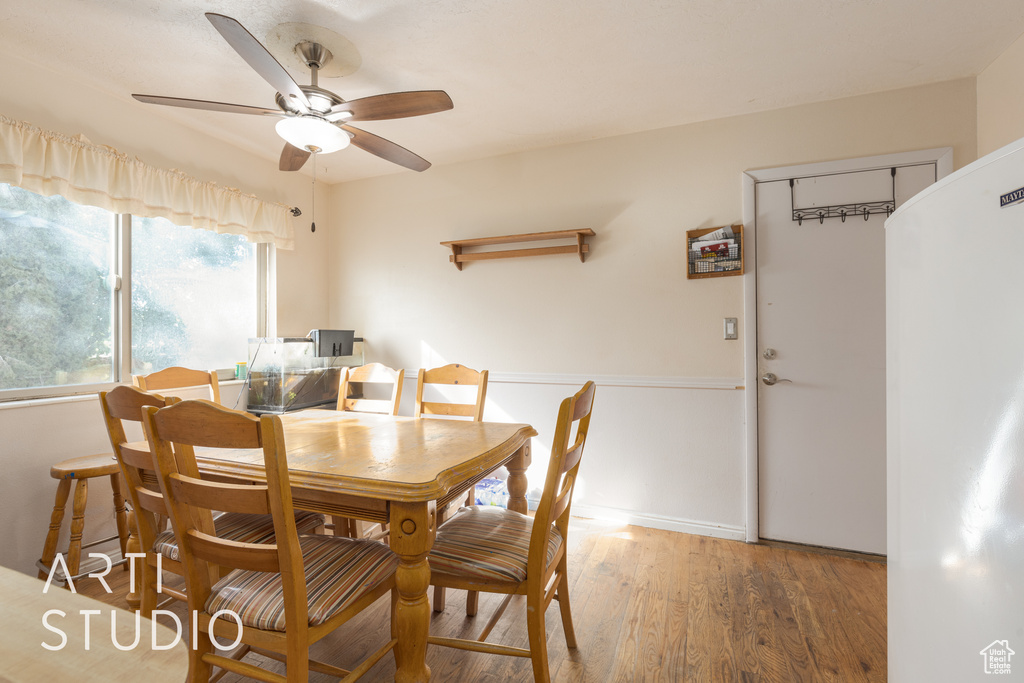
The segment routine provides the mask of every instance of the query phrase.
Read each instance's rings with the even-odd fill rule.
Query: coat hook
[[[869,220],[870,213],[869,209],[865,207],[863,210],[863,216],[865,221]]]
[[[824,212],[819,211],[818,213],[819,221],[820,224],[823,224],[824,220]]]
[[[845,223],[846,217],[847,217],[847,213],[845,209],[840,212],[841,222]]]
[[[802,214],[797,214],[797,216],[798,226],[802,225],[802,221],[803,217]]]

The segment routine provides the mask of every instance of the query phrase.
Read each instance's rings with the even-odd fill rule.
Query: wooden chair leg
[[[435,586],[434,589],[432,605],[434,612],[443,612],[445,608],[445,587],[441,586]]]
[[[567,647],[574,650],[577,646],[571,614],[567,575],[563,573],[558,587],[556,590],[556,596],[559,606]]]
[[[205,654],[217,654],[210,639],[210,635],[205,631],[200,630],[196,639],[197,648],[188,647],[189,661],[189,672],[188,681],[195,683],[203,683],[209,681],[212,674],[213,666],[202,659]]]
[[[140,609],[141,595],[140,589],[142,573],[145,569],[145,560],[133,556],[125,565],[130,570],[130,577],[134,577],[134,582],[130,582],[126,599],[130,610],[134,611]],[[128,514],[128,527],[130,531],[126,544],[126,555],[140,553],[140,544],[136,524],[136,513],[133,509]]]
[[[139,591],[140,599],[139,610],[142,617],[151,619],[153,610],[155,609],[160,598],[156,592],[157,572],[156,567],[149,562],[149,557],[139,559],[139,565],[138,569],[141,569],[141,588]]]
[[[358,530],[357,521],[351,518],[339,516],[330,516],[334,527],[333,535],[341,537],[357,538]]]
[[[77,479],[76,483],[72,507],[72,517],[70,539],[67,560],[68,571],[70,576],[78,575],[81,560],[82,540],[84,528],[84,519],[88,495],[88,479]]]
[[[56,555],[56,550],[63,519],[72,481],[70,478],[59,479],[54,505],[41,559],[41,563],[47,567],[51,567]],[[40,569],[37,578],[46,579],[48,572]]]
[[[125,557],[127,550],[127,543],[129,535],[129,530],[127,516],[127,510],[120,486],[121,478],[121,474],[115,474],[110,476],[118,539],[122,558]],[[128,571],[128,564],[124,563],[123,569]]]
[[[527,597],[527,623],[529,640],[535,683],[550,683],[548,664],[548,657],[546,641],[544,603],[542,594],[531,593]]]
[[[466,612],[467,616],[472,617],[477,615],[479,600],[479,591],[467,591]]]

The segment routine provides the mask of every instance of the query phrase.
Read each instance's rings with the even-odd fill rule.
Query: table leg
[[[528,505],[526,495],[528,488],[528,482],[525,472],[532,462],[531,443],[528,439],[506,466],[509,476],[506,483],[509,493],[508,509],[524,514],[528,514]]]
[[[430,615],[430,604],[427,596],[430,574],[427,556],[434,541],[436,529],[436,504],[432,501],[428,503],[391,503],[390,547],[399,557],[396,579],[398,599],[394,614],[396,635],[398,642],[394,651],[397,668],[395,681],[399,683],[429,682],[430,670],[425,661]]]

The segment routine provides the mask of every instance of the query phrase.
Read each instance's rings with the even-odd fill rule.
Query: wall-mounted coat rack
[[[448,259],[461,271],[464,262],[470,261],[570,253],[577,254],[582,263],[590,249],[584,238],[596,235],[592,229],[572,230],[554,231],[503,236],[457,240],[441,242],[442,246],[451,247],[452,253]],[[540,247],[487,251],[468,253],[463,252],[464,248],[549,240],[572,239],[576,243],[560,246]]]
[[[839,218],[844,222],[849,217],[861,216],[865,221],[873,214],[885,213],[888,217],[895,209],[895,186],[896,168],[892,167],[890,171],[892,182],[892,191],[891,198],[881,199],[877,201],[841,204],[820,207],[814,206],[803,208],[797,208],[795,193],[795,178],[789,180],[791,190],[792,210],[792,220],[802,225],[803,220],[817,220],[822,224],[826,218]]]

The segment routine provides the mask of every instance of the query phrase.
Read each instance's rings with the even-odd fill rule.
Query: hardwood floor
[[[574,518],[570,533],[571,600],[579,649],[567,650],[556,605],[547,612],[550,669],[553,681],[742,682],[840,681],[844,682],[886,681],[886,567],[881,563],[781,547],[772,547]],[[431,647],[426,657],[435,681],[533,681],[529,660]],[[314,648],[314,657],[341,666],[351,666],[382,643],[388,631],[387,599],[382,600]],[[446,612],[432,615],[431,633],[452,636],[476,636],[499,601],[497,596],[481,595],[479,617],[465,618],[465,592],[449,590]],[[487,640],[526,647],[525,600],[516,599]],[[96,581],[78,586],[80,591],[123,607],[128,573],[114,570],[113,595],[105,596]],[[370,671],[363,681],[393,681],[394,661],[388,656]],[[312,681],[333,680],[313,674]],[[228,675],[223,681],[244,680]],[[183,605],[173,609],[184,616]]]

